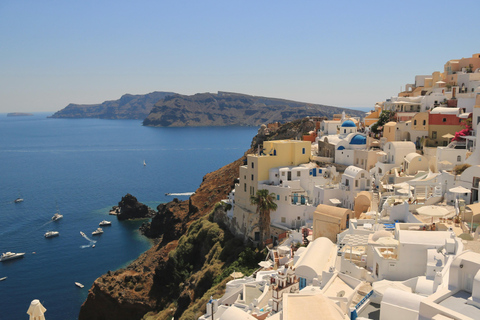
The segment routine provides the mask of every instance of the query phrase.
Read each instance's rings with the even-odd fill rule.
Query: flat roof
[[[478,319],[480,313],[480,309],[472,305],[466,303],[471,294],[462,290],[458,292],[441,301],[439,304],[440,305],[456,312],[460,313],[473,319]]]
[[[445,239],[451,239],[451,231],[421,231],[403,230],[399,230],[398,239],[401,244],[408,244],[431,245],[445,245]]]

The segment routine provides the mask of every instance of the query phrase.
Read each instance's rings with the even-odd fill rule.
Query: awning
[[[455,136],[449,133],[446,134],[441,137],[443,138],[450,139],[455,137]]]

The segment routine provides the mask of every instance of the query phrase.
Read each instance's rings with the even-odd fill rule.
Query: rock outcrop
[[[165,98],[157,103],[143,123],[146,126],[176,127],[181,126],[229,126],[233,125],[248,126],[259,126],[263,124],[275,122],[286,122],[310,116],[320,117],[325,116],[330,118],[334,115],[344,111],[353,116],[364,116],[365,112],[323,105],[307,103],[233,93],[220,92],[216,94],[208,93],[197,94],[190,96],[176,94]]]
[[[235,180],[238,176],[240,167],[244,157],[211,173],[205,175],[200,186],[188,201],[173,200],[166,204],[162,204],[157,207],[159,212],[152,218],[152,222],[142,226],[142,231],[148,236],[157,238],[156,244],[127,267],[113,272],[109,272],[96,280],[90,290],[87,298],[80,310],[79,320],[101,320],[106,319],[129,320],[140,319],[148,312],[159,312],[163,310],[171,303],[175,301],[182,305],[182,311],[195,301],[194,296],[187,298],[190,287],[183,288],[184,284],[177,283],[178,279],[186,279],[188,274],[203,266],[198,260],[195,270],[176,270],[182,268],[171,268],[187,258],[175,259],[171,253],[178,247],[178,240],[186,233],[190,225],[212,211],[216,203],[225,198],[232,189]],[[223,255],[231,255],[233,260],[239,249],[243,249],[240,244]],[[208,281],[202,280],[202,288],[208,288],[212,280],[207,272]],[[193,281],[199,281],[204,278],[197,275]],[[204,292],[197,289],[197,296]]]
[[[130,194],[126,194],[121,200],[118,205],[119,212],[117,215],[118,220],[128,220],[137,219],[150,218],[155,215],[155,211],[150,208],[144,204],[138,202],[137,198]]]
[[[155,104],[160,100],[175,93],[169,92],[152,92],[152,93],[141,95],[124,94],[119,100],[106,101],[100,104],[70,104],[63,109],[53,114],[50,118],[88,118],[111,119],[135,119],[142,120],[146,118]]]

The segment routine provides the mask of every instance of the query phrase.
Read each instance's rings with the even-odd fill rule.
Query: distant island
[[[143,126],[172,127],[195,126],[259,126],[263,124],[277,122],[284,123],[309,116],[324,117],[332,118],[333,114],[338,114],[344,111],[351,116],[363,117],[365,113],[361,111],[318,104],[314,104],[281,99],[227,92],[209,93],[200,93],[193,95],[183,95],[170,92],[153,92],[145,95],[134,95],[128,94],[124,95],[118,100],[106,101],[102,103],[89,105],[71,104],[54,114],[49,118],[89,118],[112,119],[132,119],[143,120]]]
[[[12,113],[7,113],[7,117],[11,117],[26,116],[34,116],[32,115],[34,114],[30,113],[14,112]]]
[[[142,120],[146,118],[155,104],[160,100],[175,93],[171,92],[153,92],[142,95],[125,94],[118,100],[107,101],[99,104],[70,104],[62,110],[58,111],[48,118],[88,118],[111,119],[133,119]]]
[[[211,93],[201,93],[190,96],[177,94],[165,98],[157,103],[143,123],[146,126],[174,127],[189,126],[229,126],[233,125],[246,126],[258,126],[269,123],[278,122],[287,122],[311,116],[331,118],[334,114],[338,114],[344,111],[351,116],[363,117],[365,113],[361,111],[316,104],[273,98],[226,92],[218,92],[217,94]]]

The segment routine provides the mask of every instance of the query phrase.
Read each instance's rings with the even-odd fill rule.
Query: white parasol
[[[38,299],[36,299],[32,301],[27,312],[28,315],[29,313],[30,318],[28,319],[33,320],[45,320],[44,313],[46,312],[46,308],[42,305]]]
[[[458,187],[450,188],[449,191],[453,193],[462,194],[471,193],[471,190],[468,189],[462,186],[456,186]]]
[[[258,263],[259,266],[264,268],[268,268],[272,266],[273,264],[271,260],[266,260],[268,261],[262,261]]]
[[[450,211],[443,207],[432,205],[428,205],[416,209],[417,213],[421,215],[428,216],[432,217],[432,223],[434,217],[443,217],[449,213],[449,212]]]

